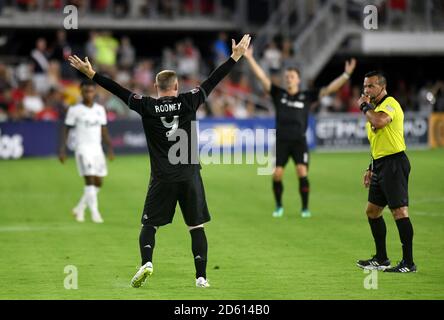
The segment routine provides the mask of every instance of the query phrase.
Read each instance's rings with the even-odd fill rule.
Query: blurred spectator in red
[[[177,62],[178,60],[177,72],[179,76],[197,77],[199,74],[199,67],[200,53],[198,49],[194,45],[191,39],[187,38],[183,42],[179,42],[176,47],[177,53]]]
[[[196,14],[202,15],[214,13],[214,5],[213,1],[209,0],[198,0],[197,3],[198,7],[195,6],[196,2],[195,0],[184,0],[182,3],[182,13],[187,15]]]
[[[45,3],[45,9],[54,10],[60,10],[62,7],[62,1],[64,0],[46,0]]]
[[[90,0],[90,7],[93,12],[105,12],[109,4],[109,0]]]
[[[35,120],[42,121],[56,121],[59,119],[59,115],[58,113],[53,106],[46,104],[45,104],[43,109],[35,115]]]
[[[360,106],[358,103],[358,101],[361,95],[361,91],[360,87],[356,86],[354,86],[352,87],[351,96],[348,102],[347,108],[347,112],[356,113],[361,113]]]
[[[82,12],[86,10],[86,5],[84,0],[68,0],[66,3],[66,5],[72,5],[76,6],[79,10],[79,11],[83,11]]]
[[[44,103],[41,96],[38,94],[32,81],[27,81],[25,85],[24,95],[22,100],[23,114],[25,118],[29,119],[33,119],[37,116],[35,115],[44,109]]]
[[[51,88],[45,100],[46,105],[51,106],[52,109],[58,114],[59,118],[60,119],[64,119],[68,106],[64,103],[63,99],[63,95],[61,91],[58,88],[55,87]]]

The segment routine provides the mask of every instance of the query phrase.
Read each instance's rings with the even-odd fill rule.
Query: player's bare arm
[[[63,164],[65,162],[66,158],[66,145],[69,131],[71,128],[72,127],[68,126],[65,125],[62,129],[62,134],[58,157],[60,162]]]
[[[358,103],[361,107],[364,103],[368,105],[368,111],[364,112],[367,119],[370,123],[375,129],[381,129],[388,125],[392,120],[388,114],[384,112],[375,112],[373,106],[370,102],[370,97],[367,95],[362,95],[358,101]]]
[[[356,67],[357,61],[353,58],[345,62],[344,72],[338,77],[331,82],[328,86],[324,87],[320,90],[319,97],[321,98],[324,96],[326,96],[336,92],[349,80],[354,71]]]
[[[114,153],[111,140],[108,129],[106,126],[102,126],[101,130],[102,138],[107,147],[107,156],[110,161],[114,160]]]
[[[257,79],[260,81],[265,91],[268,93],[271,91],[271,81],[268,77],[265,72],[260,66],[257,62],[253,55],[253,49],[254,48],[250,47],[245,54],[245,58],[246,58],[249,65]]]

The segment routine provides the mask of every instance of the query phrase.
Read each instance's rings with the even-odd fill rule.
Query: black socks
[[[410,217],[405,217],[407,218],[402,218],[398,220],[396,220],[396,223],[398,228],[400,239],[402,244],[403,258],[404,262],[409,266],[413,264],[413,252],[412,245],[414,231],[413,233],[413,227],[409,218]]]
[[[308,208],[309,190],[309,182],[307,177],[302,177],[304,178],[299,178],[299,190],[301,198],[302,208],[302,210],[307,210]],[[273,190],[277,207],[282,207],[282,203],[283,185],[282,181],[274,181],[273,179]]]
[[[202,228],[198,228],[190,230],[192,241],[192,251],[193,253],[196,272],[196,279],[200,277],[206,278],[207,253],[208,247],[207,240],[203,226]]]
[[[146,264],[148,262],[152,262],[152,257],[155,244],[155,236],[156,230],[157,229],[152,226],[142,226],[142,227],[139,238],[140,251],[142,259],[142,265]]]
[[[273,179],[273,190],[277,207],[282,207],[282,200],[283,186],[282,181],[274,181]]]
[[[382,216],[378,217],[380,218],[374,219],[368,218],[368,219],[374,239],[376,247],[376,257],[379,262],[382,262],[388,259],[387,257],[386,246],[386,225],[384,220]]]
[[[301,177],[303,178],[299,178],[299,191],[301,196],[302,204],[302,210],[307,210],[308,208],[309,188],[309,182],[307,177]]]

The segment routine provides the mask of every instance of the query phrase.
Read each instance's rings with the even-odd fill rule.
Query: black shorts
[[[177,201],[179,203],[185,223],[189,226],[196,226],[210,221],[210,216],[207,205],[205,195],[204,188],[200,172],[194,175],[189,180],[177,182],[163,182],[152,178],[150,181],[141,221],[143,225],[160,226],[168,224],[172,222],[175,212]]]
[[[410,170],[410,163],[408,158],[404,152],[394,154],[373,161],[373,172],[369,191],[368,200],[369,202],[381,207],[388,205],[390,209],[394,209],[406,206],[408,206],[408,181]]]
[[[290,157],[292,158],[295,164],[304,164],[308,166],[309,160],[309,155],[307,143],[306,139],[293,141],[287,140],[282,140],[276,139],[276,167],[285,167]]]

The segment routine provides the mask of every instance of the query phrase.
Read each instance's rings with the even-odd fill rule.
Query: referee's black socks
[[[374,219],[368,218],[368,222],[369,222],[374,239],[376,248],[376,257],[378,261],[382,262],[388,259],[386,249],[386,225],[384,220],[382,216],[378,217],[380,218]]]
[[[193,253],[196,272],[196,279],[203,276],[206,280],[206,275],[207,255],[208,247],[206,235],[203,227],[197,228],[190,230],[192,241],[192,251]]]
[[[146,264],[148,262],[152,262],[152,257],[155,244],[155,238],[156,228],[152,226],[142,226],[142,227],[139,238],[140,251],[142,259],[142,265]]]
[[[308,177],[302,177],[300,178],[299,179],[299,189],[301,197],[302,203],[302,210],[307,210],[308,208],[309,188],[309,184]]]
[[[273,190],[277,207],[282,207],[282,201],[283,185],[282,181],[277,181],[273,180]]]
[[[404,262],[408,265],[412,265],[413,263],[413,251],[412,247],[413,235],[413,227],[409,218],[410,217],[405,217],[407,218],[403,218],[396,220],[396,223],[398,228],[400,239],[402,244],[403,258]]]

